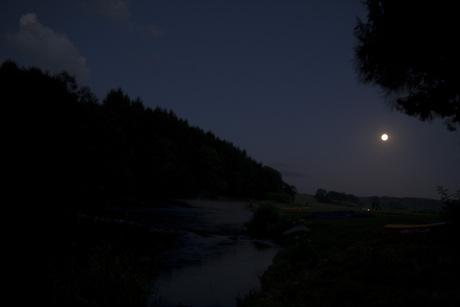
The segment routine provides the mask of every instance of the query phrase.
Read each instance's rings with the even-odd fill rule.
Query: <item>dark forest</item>
[[[35,68],[26,69],[20,68],[13,62],[7,61],[0,68],[4,114],[8,119],[7,135],[11,142],[7,149],[11,157],[12,175],[22,194],[34,191],[34,197],[44,198],[48,204],[55,203],[62,209],[105,206],[124,199],[139,199],[153,201],[168,199],[204,197],[223,197],[237,199],[266,199],[289,200],[294,193],[295,188],[283,182],[279,172],[256,161],[235,145],[197,127],[190,126],[186,120],[178,118],[172,110],[145,107],[140,98],[132,99],[120,88],[111,90],[100,104],[89,88],[79,86],[73,77],[64,72],[54,76]]]
[[[132,99],[121,89],[112,89],[100,103],[88,87],[79,86],[73,77],[64,72],[53,76],[36,68],[22,68],[12,61],[5,61],[0,68],[0,77],[4,131],[4,199],[8,200],[3,206],[9,232],[6,245],[7,264],[15,269],[7,284],[15,290],[10,293],[15,301],[31,304],[43,302],[49,306],[105,306],[109,301],[111,306],[143,306],[149,293],[145,288],[146,278],[151,275],[150,264],[139,263],[143,256],[157,253],[156,244],[166,244],[170,238],[156,237],[143,229],[127,223],[118,226],[118,219],[136,219],[142,222],[153,216],[116,216],[109,208],[145,207],[176,203],[185,199],[202,198],[212,199],[253,200],[267,199],[285,202],[294,200],[295,188],[283,182],[280,172],[256,161],[235,145],[197,127],[192,127],[171,110],[146,108],[140,98]]]

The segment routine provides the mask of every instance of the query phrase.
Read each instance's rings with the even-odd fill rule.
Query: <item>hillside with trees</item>
[[[122,89],[112,89],[100,104],[89,88],[79,86],[73,77],[64,72],[54,77],[35,68],[25,69],[10,61],[5,61],[0,68],[0,79],[2,86],[3,113],[11,124],[7,128],[7,150],[11,191],[26,198],[22,203],[41,202],[40,211],[45,206],[54,210],[66,210],[78,208],[95,208],[112,204],[122,199],[138,199],[150,201],[158,201],[169,199],[203,197],[224,197],[236,199],[267,199],[288,200],[292,198],[296,188],[283,182],[280,172],[256,161],[235,145],[197,127],[190,126],[186,120],[178,118],[172,110],[145,107],[140,98],[131,99]]]
[[[53,76],[36,68],[20,68],[15,62],[7,61],[0,66],[0,80],[4,129],[4,172],[3,189],[5,193],[4,214],[9,232],[6,244],[6,255],[14,273],[8,283],[14,291],[10,293],[14,299],[30,305],[43,302],[48,306],[88,306],[90,301],[92,306],[144,306],[151,291],[147,284],[156,268],[148,260],[158,249],[171,243],[171,236],[149,232],[145,222],[155,220],[156,216],[128,213],[130,205],[146,207],[178,204],[177,200],[197,198],[214,198],[290,201],[294,198],[295,188],[285,183],[278,171],[256,161],[235,145],[197,127],[193,127],[170,110],[146,107],[140,98],[131,99],[122,89],[112,89],[100,103],[88,87],[79,86],[73,77],[64,72]]]

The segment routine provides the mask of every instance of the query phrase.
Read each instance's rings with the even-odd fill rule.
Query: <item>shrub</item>
[[[280,220],[280,214],[278,208],[271,204],[263,204],[255,210],[252,219],[245,225],[249,234],[252,236],[260,238],[267,238],[271,237],[275,235],[278,224]]]
[[[456,226],[460,226],[460,200],[454,200],[450,199],[448,200],[444,200],[444,205],[442,211],[443,218]]]

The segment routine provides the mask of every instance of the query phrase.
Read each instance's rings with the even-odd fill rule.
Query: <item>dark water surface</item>
[[[230,202],[191,201],[182,206],[174,206],[156,209],[161,217],[156,225],[155,231],[174,233],[175,237],[172,247],[158,255],[159,274],[153,282],[157,292],[155,300],[162,306],[236,306],[238,297],[243,297],[252,290],[260,289],[260,282],[259,278],[272,262],[273,258],[280,249],[269,241],[254,240],[244,236],[244,223],[250,220],[252,213],[245,207],[246,203]]]

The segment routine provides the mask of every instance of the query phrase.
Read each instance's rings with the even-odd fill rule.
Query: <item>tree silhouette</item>
[[[6,245],[13,261],[7,261],[14,268],[14,277],[8,282],[20,291],[14,295],[19,298],[25,288],[34,302],[50,302],[54,305],[65,306],[75,304],[77,298],[86,305],[99,296],[89,284],[109,286],[114,302],[107,305],[138,306],[122,299],[145,303],[144,284],[137,284],[140,276],[136,267],[126,270],[127,261],[119,261],[116,255],[136,255],[133,259],[140,258],[152,245],[152,237],[137,226],[119,225],[116,221],[100,224],[95,222],[113,218],[115,211],[106,209],[134,204],[138,207],[142,201],[146,205],[173,199],[193,198],[198,196],[240,199],[268,198],[285,185],[279,173],[255,161],[234,145],[196,127],[192,127],[172,111],[159,108],[152,109],[144,106],[140,98],[132,99],[120,89],[111,90],[100,104],[89,88],[78,86],[74,77],[66,73],[52,76],[36,68],[22,69],[10,60],[0,65],[1,106],[5,124],[3,148],[4,158],[3,175],[5,179],[2,183],[6,201],[3,207],[7,222],[7,229],[13,230]],[[24,280],[28,281],[28,287],[23,287]],[[146,240],[144,245],[138,240]],[[134,265],[140,265],[136,259]]]
[[[357,71],[362,82],[377,85],[383,90],[390,103],[398,110],[425,121],[438,117],[444,118],[449,130],[456,130],[460,124],[460,22],[455,2],[446,0],[432,1],[408,0],[403,1],[387,0],[367,0],[363,3],[367,11],[367,22],[358,19],[354,31],[359,43],[355,47],[355,62]]]
[[[279,172],[257,162],[231,143],[199,128],[189,126],[186,120],[178,118],[172,110],[146,108],[140,98],[132,99],[120,88],[109,91],[100,105],[88,87],[80,87],[72,76],[64,72],[53,77],[34,68],[22,69],[10,60],[0,65],[0,81],[4,88],[2,92],[4,112],[12,122],[7,131],[9,141],[5,147],[10,154],[11,177],[16,189],[15,193],[28,195],[26,211],[39,211],[51,217],[50,213],[76,211],[99,210],[114,203],[132,198],[153,201],[175,198],[191,198],[199,196],[239,198],[278,199],[293,193],[293,189],[283,182]],[[33,220],[39,213],[30,215]],[[48,210],[43,206],[36,203],[45,203]]]

